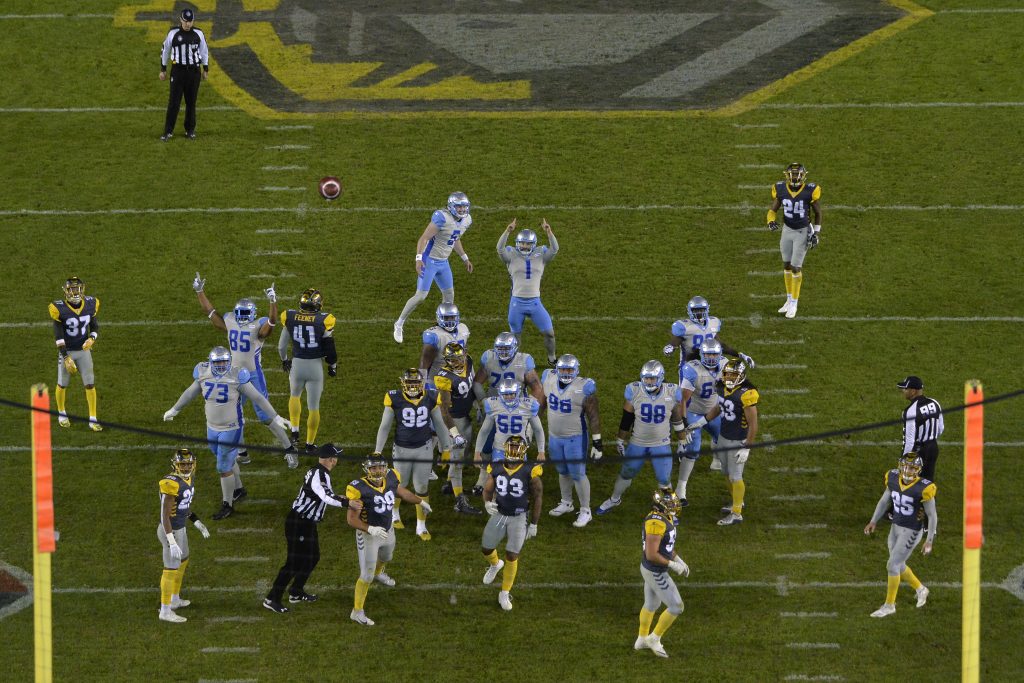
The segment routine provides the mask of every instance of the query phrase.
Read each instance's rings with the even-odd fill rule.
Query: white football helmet
[[[448,198],[447,209],[456,220],[460,221],[469,215],[471,206],[467,196],[464,192],[457,191],[450,194]]]

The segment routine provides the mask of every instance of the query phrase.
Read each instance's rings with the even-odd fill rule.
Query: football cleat
[[[226,518],[232,515],[234,511],[231,504],[226,502],[222,502],[222,506],[212,517],[213,519],[218,521]]]
[[[392,523],[392,527],[397,530],[400,530],[406,528],[400,517],[394,517]]]
[[[172,599],[171,605],[171,609],[174,610],[190,606],[191,602],[190,600],[182,599],[180,597],[176,599]]]
[[[290,609],[282,605],[280,602],[274,601],[269,598],[265,598],[263,602],[263,607],[272,611],[276,613],[286,613],[290,611]]]
[[[431,541],[432,537],[429,531],[424,527],[416,530],[417,535],[421,540],[426,541]]]
[[[575,510],[574,506],[572,502],[562,500],[556,507],[549,511],[549,516],[558,517]]]
[[[558,376],[559,384],[563,386],[567,386],[579,376],[580,366],[578,359],[572,354],[564,354],[556,360],[555,367]]]
[[[790,305],[785,314],[786,319],[791,319],[796,317],[798,305],[798,300],[793,300]]]
[[[183,623],[187,621],[187,618],[177,615],[173,611],[169,611],[165,612],[161,611],[159,615],[160,620],[169,622],[174,623]]]
[[[450,496],[454,495],[453,487],[451,481],[452,480],[446,480],[441,488],[441,494],[443,495]]]
[[[315,444],[307,442],[305,444],[305,455],[315,455],[319,452],[319,447]]]
[[[659,362],[655,360],[648,360],[642,367],[640,375],[642,384],[647,393],[651,395],[657,394],[663,384],[665,374],[663,365]]]
[[[71,422],[66,414],[59,414],[58,417],[58,422],[60,427],[68,428],[71,426]]]
[[[247,490],[243,487],[241,487],[233,490],[233,501],[238,502],[243,500],[247,498]]]
[[[404,337],[403,332],[404,322],[399,320],[394,323],[393,328],[393,338],[395,342],[400,344],[403,343]]]
[[[527,229],[522,229],[517,235],[515,241],[517,251],[525,257],[530,257],[536,248],[538,239],[536,234],[533,230]]]
[[[895,604],[884,603],[880,608],[871,613],[871,617],[879,618],[883,618],[888,616],[894,614],[896,610]]]
[[[745,362],[740,359],[729,359],[726,364],[722,372],[722,379],[725,386],[730,391],[741,385],[745,381],[747,366]]]
[[[84,298],[84,292],[85,286],[83,281],[75,275],[67,279],[63,287],[64,298],[65,302],[75,307],[80,306]]]
[[[187,478],[191,477],[195,470],[196,464],[196,458],[190,449],[186,448],[182,448],[177,450],[171,459],[172,468],[172,472],[176,475],[183,478]]]
[[[725,526],[739,524],[743,522],[743,517],[732,512],[730,507],[730,512],[724,518],[719,520],[717,523],[720,526]]]
[[[364,610],[353,610],[350,614],[350,619],[364,626],[374,626],[375,622],[365,615]]]
[[[477,515],[481,515],[482,511],[470,504],[465,494],[461,494],[456,500],[454,511],[462,514]]]
[[[919,608],[925,606],[928,597],[930,593],[929,589],[925,586],[922,585],[916,592],[916,599],[917,597],[916,607]]]
[[[784,177],[788,185],[793,188],[797,188],[803,185],[805,181],[807,173],[806,169],[802,164],[794,162],[789,164],[784,171]]]
[[[317,595],[307,593],[304,591],[296,595],[289,594],[289,603],[311,602],[315,602],[319,599]]]
[[[668,658],[668,654],[662,645],[660,637],[656,634],[652,633],[645,638],[647,647],[659,657]]]
[[[456,221],[460,221],[464,218],[470,215],[470,211],[471,205],[466,194],[460,191],[455,191],[449,195],[447,203],[447,208]]]
[[[687,313],[690,320],[695,323],[703,327],[707,325],[709,318],[709,304],[705,298],[701,296],[695,296],[688,301],[687,308]]]
[[[497,389],[498,395],[503,405],[510,410],[516,408],[519,404],[522,393],[520,383],[511,377],[506,377],[499,382]]]
[[[496,338],[494,344],[494,351],[499,360],[503,363],[507,363],[513,360],[518,350],[519,342],[515,335],[510,332],[502,332]]]
[[[621,499],[615,501],[613,498],[609,498],[600,505],[597,510],[597,515],[604,515],[611,511],[615,507],[621,504]]]
[[[581,508],[576,520],[573,522],[573,526],[577,528],[583,528],[592,520],[593,516],[590,508]]]
[[[167,142],[173,137],[173,133],[167,133],[160,136],[160,140],[166,142]]]
[[[98,421],[90,417],[89,426],[92,431],[99,432],[103,430],[102,425]]]
[[[900,476],[901,482],[904,486],[911,484],[918,478],[923,467],[923,459],[915,452],[909,452],[900,458],[898,468]]]
[[[634,650],[642,650],[648,648],[646,641],[646,636],[638,636],[634,643]]]
[[[508,591],[500,591],[498,597],[498,602],[501,607],[504,611],[511,611],[513,607],[510,594]]]
[[[234,311],[235,320],[242,325],[248,324],[256,320],[257,310],[256,304],[250,299],[245,298],[238,301],[235,306]]]
[[[458,307],[453,303],[441,303],[436,310],[436,319],[437,325],[449,332],[454,333],[457,329],[460,323],[460,313]]]
[[[237,455],[236,462],[243,465],[251,464],[252,460],[247,451],[239,451]]]
[[[475,497],[481,497],[483,493],[483,486],[478,485],[474,485],[470,491],[470,494]]]
[[[781,307],[778,310],[779,313],[786,313],[793,304],[793,300],[787,297],[786,303]]]
[[[197,133],[188,131],[185,133],[185,137],[191,140],[195,140],[196,138],[196,134]]]
[[[386,573],[382,571],[374,576],[374,581],[381,584],[385,586],[392,587],[396,585],[396,581]]]
[[[716,457],[712,457],[711,462],[709,468],[712,471],[722,471],[722,464],[720,460]]]
[[[222,346],[217,346],[212,349],[208,356],[208,360],[212,374],[216,377],[224,376],[231,369],[231,355],[229,350]]]
[[[490,566],[486,571],[483,578],[483,583],[489,585],[494,581],[497,575],[502,569],[504,566],[504,561],[499,559],[498,563]]]
[[[524,438],[517,435],[512,435],[506,440],[504,447],[505,461],[513,467],[525,461],[528,447],[528,444]]]
[[[711,370],[717,370],[722,356],[722,344],[713,338],[707,338],[700,344],[699,354],[702,365]]]
[[[299,299],[300,309],[306,312],[318,312],[322,309],[323,299],[320,291],[312,288],[308,288],[301,294]]]

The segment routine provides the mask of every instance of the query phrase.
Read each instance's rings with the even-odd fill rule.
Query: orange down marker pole
[[[975,683],[979,682],[980,648],[980,563],[983,540],[982,516],[983,502],[983,421],[983,390],[980,380],[970,380],[965,383],[965,405],[964,504],[963,529],[964,533],[962,619],[962,682]]]
[[[51,579],[51,554],[55,548],[52,457],[51,444],[51,420],[50,409],[48,391],[44,384],[32,386],[31,395],[31,406],[36,409],[31,412],[32,434],[33,498],[34,623],[35,681],[39,683],[50,683],[52,679],[52,602]]]

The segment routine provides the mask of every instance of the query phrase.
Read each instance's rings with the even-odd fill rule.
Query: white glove
[[[674,352],[676,347],[671,344],[667,344],[663,347],[663,351],[665,355],[670,355]]]
[[[678,444],[684,446],[688,446],[692,442],[696,428],[688,427],[680,434]]]
[[[163,420],[168,422],[173,420],[178,413],[172,408],[165,412],[163,416]]]
[[[538,525],[530,523],[528,527],[526,538],[531,539],[536,537],[538,533]]]
[[[172,559],[180,561],[182,557],[182,551],[180,547],[172,535],[167,535],[167,540],[169,545],[169,549]]]
[[[201,278],[199,272],[196,272],[195,278],[192,284],[193,290],[197,293],[203,292],[205,284],[205,279]]]
[[[382,527],[378,526],[368,526],[368,533],[375,538],[382,541],[386,541],[388,537],[388,531]]]
[[[455,434],[452,439],[452,448],[461,448],[466,445],[466,441],[464,437],[460,434]]]
[[[264,290],[266,297],[270,303],[276,303],[277,299],[276,296],[276,292],[274,286],[274,282],[272,285]]]
[[[289,469],[293,469],[297,468],[298,464],[298,454],[294,451],[285,451],[284,458]]]
[[[290,422],[281,415],[277,415],[273,420],[273,423],[279,427],[287,432],[289,431],[291,427]]]
[[[486,501],[484,504],[485,509],[488,514],[492,516],[498,514],[498,504],[494,501]]]
[[[419,504],[420,507],[423,512],[428,515],[432,513],[432,508],[426,500],[422,500]]]
[[[749,456],[749,448],[742,448],[737,451],[736,456],[736,460],[737,464],[745,464]]]
[[[203,537],[204,539],[208,539],[210,537],[210,533],[207,527],[200,520],[196,520],[193,524]]]
[[[682,575],[687,578],[689,574],[689,567],[681,558],[677,557],[669,562],[668,566],[670,570],[679,575]]]
[[[625,444],[624,440],[620,438],[616,442],[616,451],[620,457],[625,457]]]
[[[603,454],[602,450],[592,446],[590,453],[591,459],[596,462],[602,458]]]
[[[747,366],[747,368],[753,370],[756,366],[755,360],[749,356],[743,353],[739,353],[739,356]]]

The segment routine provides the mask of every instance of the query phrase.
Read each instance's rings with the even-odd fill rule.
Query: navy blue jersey
[[[667,516],[659,512],[651,511],[644,520],[642,535],[642,566],[653,572],[667,572],[668,566],[653,563],[648,560],[646,554],[646,540],[648,534],[661,536],[658,550],[658,554],[666,559],[666,561],[671,561],[675,555],[674,548],[676,541],[677,530],[671,519]]]
[[[412,400],[406,397],[401,390],[392,390],[386,393],[384,399],[384,405],[393,409],[395,417],[395,431],[394,444],[402,447],[415,448],[422,446],[432,439],[430,412],[439,404],[439,397],[437,389],[433,385],[425,384],[423,393],[418,399]]]
[[[735,441],[743,441],[747,438],[748,428],[745,412],[745,408],[758,405],[759,393],[755,386],[745,380],[742,384],[731,390],[725,389],[724,394],[718,397],[718,401],[721,408],[721,436],[727,439]]]
[[[785,181],[779,181],[772,187],[772,197],[780,201],[784,225],[789,228],[798,229],[807,229],[811,224],[811,204],[820,199],[821,188],[814,183],[807,183],[801,186],[794,192]]]
[[[472,409],[475,399],[473,388],[474,369],[472,359],[467,356],[465,373],[461,375],[448,368],[444,368],[435,375],[432,381],[437,390],[450,392],[450,415],[455,418],[468,417]]]
[[[77,309],[62,300],[52,302],[48,307],[49,314],[54,323],[55,336],[58,340],[63,338],[66,350],[71,351],[81,350],[85,340],[89,337],[93,320],[98,315],[99,300],[90,296],[85,296]]]
[[[369,483],[366,477],[351,481],[346,488],[346,497],[350,500],[362,500],[363,507],[359,514],[361,520],[369,525],[390,529],[392,525],[392,512],[396,501],[397,489],[400,483],[399,474],[393,469],[389,469],[382,486],[378,488]]]
[[[499,513],[508,516],[514,516],[524,513],[528,509],[530,485],[532,478],[542,476],[542,465],[525,463],[514,467],[506,467],[505,462],[496,462],[488,466],[488,472],[495,480],[495,493],[494,500],[498,506]]]
[[[327,337],[332,336],[336,321],[335,317],[331,314],[322,312],[311,312],[291,309],[281,314],[281,322],[284,329],[282,333],[287,335],[291,338],[292,346],[292,354],[293,358],[314,359],[325,358],[326,352],[323,341]]]
[[[936,484],[927,479],[919,478],[914,480],[910,485],[904,487],[897,468],[886,472],[886,485],[893,502],[893,524],[918,531],[923,528],[924,514],[924,502],[934,498],[937,490]]]
[[[190,509],[194,494],[194,487],[190,478],[184,478],[175,474],[169,474],[159,481],[161,508],[162,512],[165,496],[174,496],[174,506],[170,521],[172,531],[184,528],[191,513]]]

